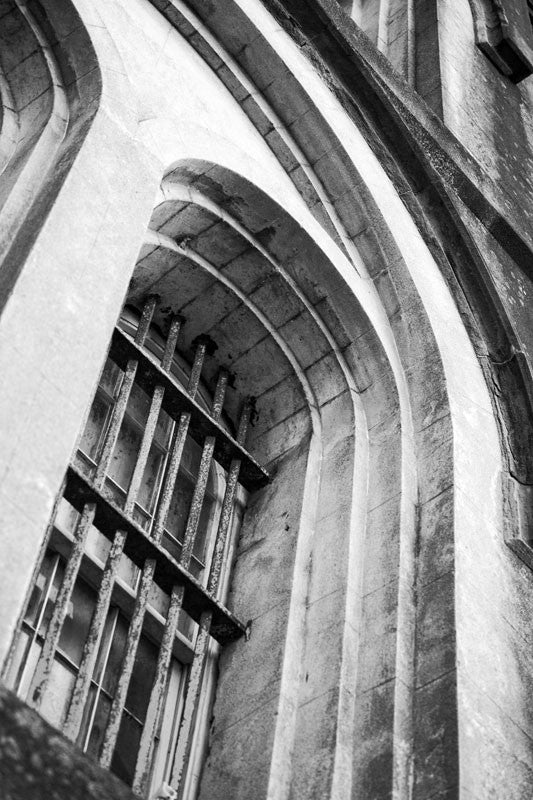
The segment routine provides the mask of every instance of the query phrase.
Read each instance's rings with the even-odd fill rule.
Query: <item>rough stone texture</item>
[[[30,798],[37,800],[61,800],[68,797],[83,798],[87,800],[132,800],[135,796],[123,783],[83,754],[46,722],[34,711],[29,708],[4,687],[0,687],[0,776],[2,797],[6,800],[26,800]]]
[[[156,290],[172,309],[189,316],[182,340],[189,357],[194,336],[206,328],[220,345],[205,374],[211,385],[219,365],[231,363],[239,377],[229,396],[230,412],[246,392],[256,395],[259,417],[251,432],[250,447],[274,472],[271,485],[251,498],[239,545],[230,602],[240,617],[252,620],[252,637],[224,651],[200,799],[353,800],[529,797],[533,771],[531,693],[532,572],[504,543],[513,537],[527,548],[531,471],[532,270],[531,87],[510,85],[475,47],[469,1],[414,3],[415,41],[404,2],[391,2],[385,28],[378,26],[378,3],[368,4],[365,23],[381,53],[333,0],[169,3],[164,0],[30,3],[45,47],[21,17],[21,3],[0,3],[3,72],[16,102],[9,105],[4,85],[0,151],[9,203],[0,209],[5,237],[0,365],[2,370],[0,476],[3,558],[0,626],[2,655],[9,647],[53,502],[98,376],[110,333],[127,290],[133,302]],[[102,779],[83,759],[6,695],[6,720],[21,720],[57,761],[56,797],[98,797]],[[29,131],[46,131],[60,88],[69,113],[65,137],[45,141],[46,171]],[[504,507],[501,474],[526,488]],[[23,780],[8,751],[2,768],[12,781]],[[66,762],[80,783],[65,789],[61,776]],[[105,796],[130,796],[111,779]],[[39,797],[39,790],[20,786],[12,796]],[[203,262],[172,247],[183,240]],[[61,81],[49,80],[52,51]]]

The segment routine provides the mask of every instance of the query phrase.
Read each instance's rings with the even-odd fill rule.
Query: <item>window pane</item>
[[[83,581],[79,580],[75,585],[68,611],[62,630],[59,642],[59,649],[72,660],[75,664],[79,665],[84,644],[87,636],[96,598],[95,592]]]
[[[193,494],[194,487],[191,481],[184,473],[179,471],[165,527],[171,534],[182,542],[186,527],[187,520]]]
[[[142,438],[142,430],[132,419],[129,415],[125,415],[118,437],[109,468],[108,474],[122,489],[127,490],[133,473]]]
[[[108,358],[106,362],[100,378],[99,385],[106,393],[112,397],[116,396],[123,374],[122,370],[110,359]]]
[[[97,392],[90,410],[85,429],[81,438],[79,445],[79,449],[93,460],[97,459],[102,434],[107,423],[111,407],[110,401],[101,392]]]
[[[100,693],[97,702],[88,742],[85,749],[87,753],[96,758],[99,756],[108,719],[111,706],[111,701],[105,694]],[[88,719],[84,720],[82,731],[85,730],[92,714],[92,708],[96,694],[95,690],[91,688],[90,702],[88,705],[87,710],[91,709],[91,714],[87,714]]]
[[[52,724],[59,727],[64,720],[74,685],[75,677],[75,672],[56,659],[53,664],[48,684],[40,708],[40,713]]]
[[[42,607],[57,559],[57,555],[51,551],[47,550],[43,559],[36,582],[32,588],[30,599],[24,620],[33,628],[36,626]]]
[[[155,441],[151,446],[144,473],[137,497],[137,502],[145,509],[150,512],[153,512],[153,507],[157,493],[162,477],[162,470],[166,454]]]
[[[115,689],[117,684],[124,655],[125,646],[128,629],[128,625],[123,616],[119,614],[116,620],[116,624],[113,628],[114,616],[110,614],[104,635],[95,675],[95,679],[99,681],[102,667],[105,667],[102,683],[103,688],[110,696],[114,696]]]
[[[111,770],[119,777],[128,784],[131,785],[134,776],[137,754],[139,747],[142,729],[141,725],[134,720],[126,713],[124,713],[120,727],[117,742],[111,764]]]
[[[144,721],[149,700],[155,672],[158,650],[144,635],[140,640],[130,682],[126,703],[126,708],[143,723]]]
[[[48,592],[48,596],[38,632],[42,635],[45,635],[54,607],[56,598],[62,582],[64,573],[64,563],[62,559],[59,559],[57,563],[57,567],[53,576],[52,584]]]

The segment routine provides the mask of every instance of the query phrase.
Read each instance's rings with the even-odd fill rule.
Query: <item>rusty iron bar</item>
[[[161,713],[169,679],[173,646],[184,594],[184,587],[176,585],[172,591],[165,627],[158,655],[154,680],[140,742],[133,785],[133,791],[142,795],[146,790],[150,774],[152,753],[161,722]]]
[[[171,784],[177,788],[179,796],[182,796],[184,788],[184,773],[190,757],[195,720],[197,716],[202,682],[210,639],[210,631],[213,615],[209,610],[202,614],[188,683],[184,709],[179,732],[178,741],[172,774]],[[233,459],[230,465],[217,533],[207,589],[211,594],[216,595],[220,577],[229,529],[234,507],[235,497],[241,463],[240,459]],[[252,411],[252,404],[248,399],[244,404],[239,423],[237,437],[239,444],[244,445]]]
[[[83,714],[89,691],[98,652],[110,604],[113,589],[126,538],[126,532],[118,530],[116,534],[107,558],[99,590],[97,601],[93,613],[87,638],[85,642],[80,664],[63,729],[63,734],[75,742],[79,735]]]
[[[128,534],[124,548],[125,555],[142,571],[146,559],[153,558],[157,563],[154,581],[169,597],[176,583],[183,584],[186,588],[183,610],[198,623],[203,611],[209,609],[213,611],[212,636],[222,643],[232,641],[245,633],[246,627],[220,603],[209,595],[205,587],[176,561],[162,545],[155,542],[138,523],[124,515],[122,508],[101,492],[95,490],[90,480],[81,472],[71,465],[68,469],[68,478],[65,497],[78,511],[82,511],[85,502],[96,502],[97,506],[94,526],[112,543],[117,530],[125,530]]]
[[[66,565],[64,576],[56,600],[50,621],[48,625],[43,645],[32,680],[29,695],[29,702],[34,708],[39,709],[49,681],[54,661],[54,657],[59,641],[62,627],[67,611],[81,563],[88,534],[94,519],[96,508],[96,503],[87,503],[84,507],[80,518],[77,523],[72,550]]]
[[[164,527],[170,506],[191,418],[191,412],[185,412],[180,414],[179,420],[173,435],[169,457],[151,533],[153,539],[157,542],[161,541],[164,531]],[[197,392],[204,360],[210,344],[208,337],[199,337],[196,341],[196,348],[194,360],[187,388],[188,394],[194,399]]]
[[[148,559],[144,566],[125,645],[125,654],[121,666],[119,678],[110,711],[105,731],[99,760],[101,765],[106,768],[110,766],[119,731],[126,699],[142,629],[149,594],[156,565],[155,559]]]
[[[202,444],[206,436],[213,434],[216,438],[214,457],[227,472],[232,458],[240,458],[242,462],[239,482],[246,488],[253,491],[264,486],[269,482],[270,476],[246,450],[238,444],[231,434],[221,424],[216,422],[200,402],[193,399],[182,384],[173,376],[163,371],[160,363],[149,351],[137,347],[133,341],[119,328],[115,328],[110,348],[110,358],[124,371],[130,358],[135,358],[139,361],[135,382],[151,397],[155,387],[159,383],[165,386],[165,391],[162,408],[173,420],[178,420],[181,413],[191,412],[189,434],[193,440]]]
[[[150,405],[148,417],[143,433],[142,441],[129,487],[124,509],[126,514],[131,514],[133,511],[154,437],[165,390],[164,386],[159,384],[155,386]],[[171,322],[169,334],[166,341],[161,365],[164,372],[169,372],[171,366],[182,321],[182,317],[174,316]]]
[[[188,568],[192,557],[194,545],[208,481],[215,444],[215,436],[207,436],[204,442],[199,468],[187,521],[181,553],[180,562],[184,567]],[[213,403],[212,416],[218,422],[221,416],[229,377],[228,370],[220,369]]]
[[[101,453],[97,464],[94,481],[98,488],[102,487],[109,467],[134,383],[138,365],[138,359],[130,359],[127,364],[117,398],[112,411],[110,423],[104,439]],[[154,294],[147,298],[143,308],[141,318],[134,339],[136,344],[140,347],[144,344],[155,310],[157,298]]]

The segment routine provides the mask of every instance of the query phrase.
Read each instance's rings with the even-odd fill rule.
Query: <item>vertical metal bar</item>
[[[201,512],[210,471],[215,442],[215,436],[206,436],[204,443],[199,468],[188,517],[180,559],[180,563],[188,569],[191,560]],[[213,418],[218,421],[221,415],[229,376],[228,370],[222,369],[219,374],[215,394],[212,413]]]
[[[125,514],[131,514],[133,510],[144,473],[154,436],[164,395],[164,386],[156,385],[152,398],[149,412],[134,470],[130,483],[124,508]],[[162,368],[166,373],[170,370],[181,325],[181,317],[173,317],[162,360]]]
[[[154,681],[152,688],[147,712],[144,724],[139,748],[133,785],[133,791],[142,794],[146,790],[150,773],[152,752],[159,727],[162,707],[169,679],[173,645],[184,594],[184,587],[176,585],[172,590],[165,628],[159,651]]]
[[[203,676],[210,639],[209,633],[212,620],[212,612],[206,611],[201,616],[195,648],[195,652],[188,682],[184,709],[179,732],[175,758],[172,773],[171,784],[177,788],[179,796],[183,796],[185,770],[190,757],[195,721],[197,716]],[[226,487],[217,533],[208,586],[208,591],[215,596],[218,587],[229,528],[234,506],[235,496],[241,463],[241,459],[233,459],[230,465]],[[241,414],[237,436],[238,443],[244,446],[252,409],[251,401],[246,401]]]
[[[110,766],[119,731],[128,690],[137,651],[138,643],[141,635],[145,612],[156,564],[155,559],[147,559],[144,565],[139,589],[136,600],[133,614],[131,619],[125,646],[125,655],[121,666],[120,675],[111,707],[103,741],[100,757],[100,764],[104,767]]]
[[[94,518],[96,509],[96,503],[86,503],[76,527],[74,542],[71,553],[66,565],[65,572],[61,586],[57,596],[53,611],[47,630],[43,646],[31,684],[29,695],[29,703],[39,710],[49,680],[62,627],[75,584],[84,551],[86,539]]]
[[[158,505],[154,519],[151,537],[158,542],[163,538],[164,527],[172,499],[175,484],[190,422],[191,416],[190,412],[185,412],[180,415],[178,423],[173,435],[169,458],[162,486]],[[187,388],[189,395],[194,398],[198,389],[203,364],[209,344],[207,337],[198,337],[193,365]]]
[[[103,574],[96,604],[92,617],[89,632],[84,647],[66,719],[63,728],[63,733],[72,740],[76,740],[79,732],[96,660],[109,608],[112,592],[126,537],[126,532],[117,530],[107,559]]]
[[[95,486],[100,489],[104,482],[105,478],[117,440],[136,375],[138,364],[137,359],[130,359],[127,363],[123,380],[113,409],[109,426],[105,436],[101,454],[98,461],[94,479]],[[136,344],[141,347],[144,343],[153,317],[157,300],[156,296],[149,296],[144,306],[140,321],[134,339]]]

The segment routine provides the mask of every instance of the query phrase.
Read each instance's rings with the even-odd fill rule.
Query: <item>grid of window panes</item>
[[[185,701],[192,702],[187,690],[190,668],[203,663],[214,648],[200,643],[210,624],[209,613],[202,616],[200,627],[186,614],[178,598],[179,617],[171,633],[171,650],[163,676],[157,723],[151,717],[148,774],[139,761],[145,725],[154,700],[154,686],[161,683],[161,653],[178,587],[170,594],[151,580],[145,606],[140,617],[142,623],[109,766],[119,777],[145,794],[178,774],[174,763]],[[160,408],[139,485],[131,501],[132,476],[141,459],[141,447],[154,401],[137,382],[133,382],[101,483],[101,496],[129,512],[129,516],[151,537],[180,421]],[[74,697],[81,680],[89,640],[94,633],[94,619],[115,544],[91,523],[84,539],[83,554],[67,602],[44,691],[37,707],[53,725],[68,730]],[[125,553],[120,551],[95,646],[89,679],[86,683],[82,713],[74,727],[76,743],[87,753],[100,759],[127,653],[128,638],[133,619],[139,616],[138,602],[146,569],[135,564]],[[58,504],[45,553],[35,580],[10,664],[7,680],[29,703],[36,698],[35,683],[58,597],[61,593],[83,515],[62,497]],[[213,460],[207,460],[209,470],[187,570],[206,586],[222,588],[208,571],[216,549],[228,496],[231,502],[230,523],[226,520],[225,562],[231,561],[231,551],[245,506],[246,492],[238,482],[239,462],[234,460],[228,474]],[[95,481],[127,374],[108,357],[73,462],[88,481]],[[176,561],[180,562],[201,465],[205,460],[208,436],[202,446],[188,434],[183,446],[162,533],[161,545]],[[143,346],[162,363],[166,342],[150,327]],[[175,353],[169,367],[174,379],[186,386],[192,369]],[[140,324],[132,313],[124,313],[119,327],[133,339]],[[209,412],[209,398],[198,383],[197,402]],[[189,755],[194,734],[205,744],[205,732],[187,732]],[[236,466],[234,487],[229,493],[226,478]],[[193,700],[197,706],[201,680],[196,680]],[[230,572],[223,567],[222,590]]]

